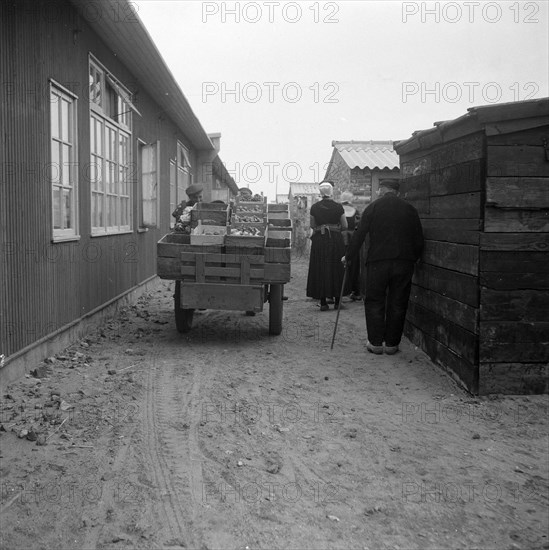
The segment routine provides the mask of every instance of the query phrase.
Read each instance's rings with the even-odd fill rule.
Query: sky
[[[207,133],[221,132],[221,159],[239,186],[246,186],[275,200],[276,193],[288,193],[289,181],[321,182],[331,156],[332,141],[401,140],[409,138],[414,131],[429,128],[437,121],[454,119],[466,113],[469,107],[549,96],[549,3],[508,1],[414,2],[360,0],[330,2],[326,1],[202,2],[191,0],[141,0],[131,2]]]

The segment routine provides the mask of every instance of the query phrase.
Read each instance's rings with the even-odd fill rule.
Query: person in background
[[[346,191],[341,194],[341,203],[343,207],[348,227],[342,232],[346,251],[347,250],[352,237],[360,222],[360,212],[352,205],[353,193]],[[360,261],[358,257],[347,266],[347,278],[346,287],[344,291],[344,295],[350,294],[350,298],[354,301],[361,300],[360,283]]]
[[[172,214],[176,221],[174,229],[179,232],[185,232],[190,233],[190,227],[191,215],[190,211],[194,205],[202,201],[203,188],[198,184],[192,184],[185,190],[189,200],[183,200],[176,208]]]
[[[397,196],[399,188],[399,180],[395,179],[380,180],[378,193],[380,197],[369,205],[362,214],[360,225],[352,238],[346,254],[341,260],[344,265],[356,259],[367,234],[371,237],[366,261],[365,312],[368,340],[367,347],[369,352],[377,354],[386,353],[392,355],[398,351],[403,331],[414,269],[414,265],[421,255],[424,242],[421,223],[417,210],[410,204]]]
[[[309,297],[320,300],[320,311],[328,311],[327,297],[336,297],[334,309],[338,308],[341,289],[344,273],[344,269],[340,259],[345,250],[342,233],[347,227],[347,222],[344,211],[343,206],[332,199],[333,193],[333,183],[325,181],[321,183],[319,187],[322,199],[311,206],[310,213],[310,226],[313,231],[311,238],[311,247],[306,294]]]

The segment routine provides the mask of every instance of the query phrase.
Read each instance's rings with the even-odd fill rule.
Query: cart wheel
[[[283,284],[270,284],[269,301],[269,335],[279,335],[282,331],[283,301]]]
[[[174,307],[176,326],[178,332],[182,333],[186,333],[190,331],[192,327],[193,317],[194,313],[194,309],[184,309],[180,307],[180,298],[181,288],[180,281],[176,281],[175,287],[174,302]]]

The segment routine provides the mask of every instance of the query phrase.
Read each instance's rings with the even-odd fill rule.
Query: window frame
[[[49,143],[49,164],[50,172],[48,180],[50,184],[51,216],[51,242],[60,242],[80,240],[79,221],[79,180],[78,137],[78,96],[50,77],[49,81]],[[67,124],[67,130],[72,138],[71,142],[65,142],[63,137],[53,137],[52,119],[53,115],[52,109],[54,89],[56,96],[69,102],[69,120]],[[55,228],[54,189],[57,186],[62,190],[67,188],[71,190],[71,198],[70,203],[72,228]],[[69,181],[72,185],[64,186],[62,182],[56,185],[53,176],[53,169],[55,164],[53,160],[53,141],[70,146],[68,165]],[[58,128],[63,128],[62,115],[62,110],[58,109]],[[61,167],[61,175],[63,172],[63,167]]]
[[[149,143],[137,138],[138,162],[139,162],[138,169],[139,177],[137,194],[138,192],[139,208],[138,216],[139,220],[139,230],[147,230],[150,228],[156,228],[160,227],[160,140]],[[145,204],[144,191],[143,155],[145,147],[154,147],[156,156],[155,161],[154,173],[156,178],[154,203],[155,203],[154,211],[156,219],[154,223],[145,223],[144,202]]]
[[[98,75],[101,102],[95,102],[92,97],[90,81],[89,108],[90,136],[90,212],[92,237],[129,233],[133,232],[133,214],[134,194],[132,177],[133,141],[133,111],[138,112],[131,103],[131,93],[90,53],[88,61],[88,76]],[[116,119],[108,110],[116,105]],[[96,198],[101,207],[100,212],[95,208]],[[101,216],[101,225],[94,225],[99,222],[98,216]],[[119,120],[120,115],[128,115],[120,120]],[[107,172],[111,175],[112,179],[107,178]],[[128,109],[118,113],[123,107]],[[121,96],[120,89],[125,95]],[[97,131],[98,126],[101,131]]]

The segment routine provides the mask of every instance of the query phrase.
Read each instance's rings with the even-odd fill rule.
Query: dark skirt
[[[345,248],[343,238],[340,232],[333,230],[330,234],[327,230],[323,236],[320,232],[314,234],[312,238],[307,285],[307,296],[313,298],[317,299],[329,297],[339,297],[343,280],[344,270],[341,259],[345,254]]]

